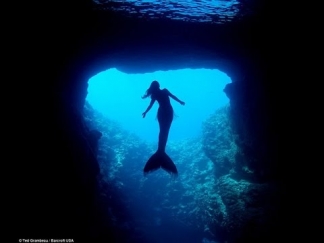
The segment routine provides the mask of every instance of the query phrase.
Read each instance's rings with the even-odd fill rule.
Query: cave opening
[[[99,141],[97,157],[100,168],[99,184],[112,186],[118,193],[118,202],[123,204],[128,212],[127,218],[120,214],[120,208],[112,208],[111,212],[122,228],[126,225],[139,229],[133,234],[139,234],[149,242],[198,242],[221,239],[215,233],[219,223],[216,219],[226,213],[222,208],[222,203],[219,195],[215,194],[215,183],[217,176],[214,160],[223,160],[227,163],[233,163],[233,158],[236,148],[228,117],[229,100],[223,90],[227,84],[231,82],[231,77],[217,69],[191,68],[165,71],[158,71],[144,74],[136,73],[129,74],[121,72],[117,68],[112,68],[96,75],[89,79],[84,116],[89,128],[98,130],[103,134]],[[157,150],[157,141],[159,130],[156,117],[158,105],[154,106],[144,120],[141,113],[147,108],[150,100],[141,98],[153,80],[158,80],[162,89],[165,88],[187,104],[182,106],[171,99],[175,114],[175,118],[171,127],[166,151],[178,168],[179,175],[174,181],[162,168],[146,176],[143,176],[143,167],[148,159]]]
[[[208,118],[215,110],[228,104],[229,100],[223,90],[227,83],[231,83],[230,77],[217,69],[209,69],[201,68],[193,69],[189,68],[165,71],[158,71],[147,73],[124,73],[115,68],[111,68],[101,72],[89,79],[86,101],[96,110],[108,118],[120,124],[126,130],[135,134],[147,142],[157,143],[158,125],[156,117],[158,106],[156,102],[144,120],[142,117],[142,113],[149,104],[149,99],[140,99],[154,79],[160,82],[161,89],[166,88],[176,96],[186,102],[185,107],[180,107],[178,103],[171,99],[171,103],[174,109],[175,115],[171,128],[169,136],[169,141],[178,141],[182,139],[195,137],[200,135],[202,122]]]

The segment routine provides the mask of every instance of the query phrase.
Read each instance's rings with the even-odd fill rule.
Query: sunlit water
[[[158,105],[157,101],[144,119],[142,114],[150,103],[150,98],[141,99],[153,80],[157,80],[160,84],[161,89],[166,88],[173,94],[185,102],[185,106],[180,105],[179,103],[171,99],[171,103],[175,113],[175,117],[170,130],[169,141],[199,136],[201,131],[201,124],[207,118],[218,108],[226,105],[229,101],[223,90],[226,84],[231,82],[231,78],[224,73],[216,69],[185,69],[170,71],[157,71],[152,73],[138,74],[127,74],[119,71],[114,68],[97,74],[89,80],[87,100],[94,108],[109,118],[118,122],[127,130],[137,135],[148,142],[156,142],[158,137],[159,130],[157,118],[156,118]]]

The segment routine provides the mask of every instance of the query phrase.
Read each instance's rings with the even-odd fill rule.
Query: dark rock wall
[[[142,72],[192,67],[217,68],[225,72],[232,78],[234,83],[227,93],[231,99],[232,112],[237,118],[236,129],[242,133],[242,141],[251,138],[246,148],[257,156],[273,158],[268,162],[252,166],[273,179],[276,175],[275,138],[271,132],[274,126],[273,83],[271,82],[272,72],[268,58],[271,52],[267,46],[267,39],[271,33],[264,13],[242,22],[219,26],[214,26],[167,21],[153,21],[149,22],[131,19],[124,19],[113,14],[91,12],[91,1],[56,1],[39,5],[34,2],[23,3],[13,12],[19,21],[13,23],[15,44],[8,47],[10,57],[7,62],[11,64],[11,77],[7,86],[14,97],[17,112],[8,109],[7,120],[10,130],[6,151],[14,168],[12,176],[14,183],[10,200],[15,208],[11,221],[15,230],[17,238],[56,238],[81,236],[91,236],[91,224],[102,224],[99,217],[93,219],[91,215],[100,214],[94,206],[95,180],[98,170],[95,158],[79,113],[83,106],[87,88],[87,80],[93,75],[111,67],[116,67],[125,72]],[[113,231],[104,236],[114,239]]]

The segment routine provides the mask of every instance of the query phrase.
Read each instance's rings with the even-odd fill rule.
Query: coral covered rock
[[[218,177],[229,173],[231,169],[233,169],[235,165],[235,155],[238,149],[235,143],[235,136],[232,131],[229,116],[229,107],[227,106],[217,110],[217,111],[204,122],[202,132],[203,130],[203,137],[202,141],[203,145],[203,149],[206,155],[212,160],[215,165],[215,175]]]

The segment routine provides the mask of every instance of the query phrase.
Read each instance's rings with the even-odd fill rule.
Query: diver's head
[[[152,81],[150,86],[147,90],[144,96],[142,96],[143,99],[148,97],[149,96],[150,96],[156,91],[160,89],[160,85],[158,81],[154,80],[155,81]]]
[[[160,85],[158,82],[159,81],[154,80],[154,82],[153,80],[150,86],[151,91],[152,90],[156,90],[159,89]]]

